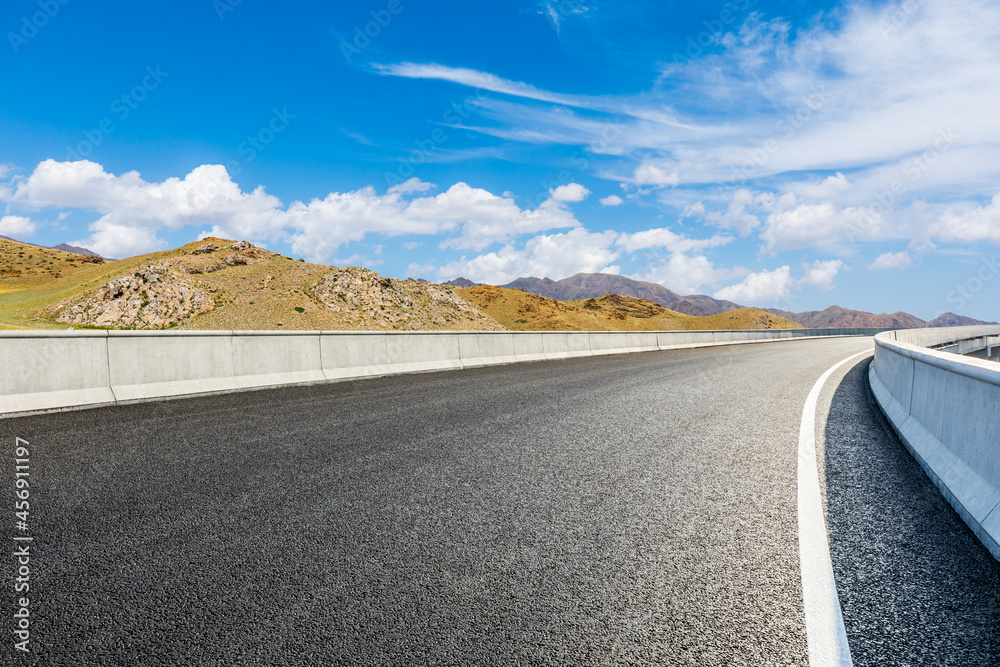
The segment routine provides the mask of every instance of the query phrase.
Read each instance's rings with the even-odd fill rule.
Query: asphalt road
[[[798,430],[804,400],[817,378],[835,362],[872,346],[871,339],[833,339],[579,359],[172,401],[0,421],[4,469],[12,471],[15,435],[31,442],[31,656],[16,655],[9,612],[0,655],[11,664],[67,665],[526,664],[805,665],[806,647],[798,558],[796,503]],[[834,375],[820,402],[820,450],[838,587],[856,664],[998,664],[1000,567],[973,538],[882,424],[865,393],[864,360]],[[3,610],[13,610],[14,560],[8,557]]]

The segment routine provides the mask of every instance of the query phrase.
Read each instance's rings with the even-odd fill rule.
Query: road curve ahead
[[[807,650],[797,542],[797,456],[802,408],[813,384],[833,363],[872,347],[872,339],[830,339],[637,354],[518,365],[172,401],[0,421],[6,470],[13,470],[14,436],[31,442],[31,656],[15,656],[20,664],[344,664],[805,665]],[[831,551],[855,664],[948,664],[989,664],[997,658],[997,565],[933,493],[905,497],[920,486],[919,470],[886,433],[865,395],[863,356],[834,374],[821,397],[817,447],[832,530]],[[902,520],[905,534],[944,527],[931,557],[908,552],[913,540],[892,538]],[[854,463],[877,468],[880,477],[852,474]]]

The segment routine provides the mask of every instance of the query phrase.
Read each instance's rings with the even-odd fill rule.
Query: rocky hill
[[[526,278],[513,282],[530,290],[481,285],[459,278],[450,287],[416,279],[398,280],[358,267],[337,268],[303,262],[242,242],[210,238],[172,250],[115,261],[0,238],[0,329],[87,327],[139,329],[180,329],[443,330],[630,330],[878,327],[897,328],[986,324],[948,312],[928,324],[904,312],[878,315],[833,306],[823,311],[792,313],[755,309],[701,295],[683,297],[659,285],[608,274],[579,274],[560,281]]]
[[[501,286],[508,289],[518,289],[551,299],[569,301],[600,297],[607,294],[614,294],[652,301],[672,311],[692,316],[710,316],[747,308],[739,304],[703,295],[682,296],[659,284],[640,281],[618,275],[599,273],[580,273],[558,281],[547,278],[523,277]],[[834,306],[824,310],[797,313],[775,309],[766,309],[772,313],[801,324],[808,328],[904,328],[935,327],[992,324],[971,318],[948,313],[928,322],[908,313],[876,314]],[[481,284],[460,277],[446,283],[458,287],[473,287]]]
[[[769,309],[769,311],[810,328],[913,328],[961,326],[995,324],[953,314],[946,313],[931,321],[927,322],[908,313],[903,312],[875,314],[836,306],[832,306],[822,311],[809,311],[797,313],[774,309]]]
[[[162,329],[214,309],[214,299],[207,291],[193,287],[189,278],[168,260],[148,264],[130,274],[106,283],[96,290],[89,290],[80,297],[40,310],[39,314],[67,324],[130,329]]]
[[[473,287],[481,284],[467,279],[463,277],[460,277],[455,279],[442,283],[443,285],[451,287]]]
[[[9,250],[23,261],[21,273],[4,274],[0,253],[0,326],[41,328],[90,327],[134,329],[231,329],[386,330],[397,329],[502,330],[500,324],[445,287],[415,280],[400,281],[357,267],[336,268],[303,262],[241,242],[210,238],[172,250],[111,262],[18,244]]]
[[[548,278],[522,277],[501,287],[521,290],[558,300],[578,300],[599,297],[608,294],[614,294],[648,300],[674,311],[690,315],[703,316],[714,315],[745,307],[729,301],[715,299],[705,295],[694,295],[682,296],[658,284],[631,279],[620,275],[599,273],[581,273],[555,282]]]
[[[935,328],[940,327],[965,326],[996,325],[996,322],[987,322],[964,316],[957,315],[951,312],[947,312],[926,323],[925,327],[931,327]]]
[[[798,329],[800,325],[760,309],[746,308],[710,316],[692,316],[670,310],[649,300],[611,294],[589,299],[567,301],[548,298],[517,289],[481,285],[469,288],[456,288],[456,292],[511,330],[581,330],[604,331],[703,330],[760,329]]]
[[[327,273],[309,292],[326,307],[341,316],[344,321],[357,328],[417,330],[428,329],[504,330],[499,324],[447,287],[412,279],[402,281],[382,276],[370,270],[354,267],[348,267]]]

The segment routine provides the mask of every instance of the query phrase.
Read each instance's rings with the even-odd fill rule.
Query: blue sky
[[[388,275],[503,283],[523,274],[560,279],[581,271],[608,271],[660,283],[680,293],[706,293],[752,305],[803,311],[835,304],[877,312],[903,310],[928,319],[944,311],[1000,321],[1000,159],[1000,5],[978,0],[877,2],[645,2],[585,0],[452,3],[418,0],[265,3],[253,0],[85,3],[78,0],[11,0],[0,9],[0,172],[0,234],[43,244],[75,242],[114,258],[168,248],[211,234],[249,240],[286,254],[332,265],[358,264]]]

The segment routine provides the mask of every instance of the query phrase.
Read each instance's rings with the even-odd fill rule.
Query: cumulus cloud
[[[315,261],[326,261],[345,243],[363,240],[368,235],[392,236],[404,234],[452,234],[445,242],[446,247],[483,249],[494,243],[505,243],[520,235],[581,226],[567,205],[584,200],[590,191],[575,182],[552,189],[550,197],[535,208],[521,209],[511,196],[499,196],[461,182],[435,196],[420,196],[436,186],[413,178],[379,195],[372,186],[345,193],[336,192],[305,202],[296,201],[287,206],[260,187],[244,193],[222,165],[201,165],[182,178],[169,178],[159,183],[144,181],[136,171],[115,175],[91,161],[63,162],[45,160],[26,179],[19,181],[8,199],[12,204],[26,209],[63,208],[91,210],[102,216],[90,225],[89,236],[77,242],[106,256],[122,257],[163,248],[159,233],[194,226],[209,234],[260,241],[287,240],[295,252]]]
[[[807,266],[805,275],[800,280],[800,284],[813,285],[825,290],[832,290],[834,286],[834,280],[844,264],[842,260],[829,260],[827,261],[817,261]]]
[[[613,207],[619,206],[625,202],[620,196],[616,195],[610,195],[610,196],[602,198],[598,201],[604,206]]]
[[[720,228],[732,230],[742,236],[746,236],[761,225],[760,219],[748,210],[750,206],[759,206],[762,202],[761,197],[755,197],[747,188],[741,188],[732,193],[727,209],[723,212],[711,211],[706,210],[704,203],[700,201],[686,207],[683,213],[683,217],[700,217]]]
[[[672,252],[665,261],[653,266],[647,272],[631,276],[636,279],[661,284],[683,296],[698,292],[706,285],[711,285],[741,277],[747,273],[745,269],[738,268],[734,269],[717,268],[706,256],[700,255],[693,256],[682,252]]]
[[[903,225],[897,220],[890,224],[889,210],[877,203],[870,206],[851,206],[842,204],[840,200],[852,187],[847,178],[839,173],[818,182],[795,184],[784,192],[766,191],[755,193],[746,188],[740,188],[730,194],[727,207],[725,211],[708,210],[701,200],[684,208],[683,217],[696,217],[720,228],[732,230],[743,237],[757,230],[765,252],[772,253],[847,242],[880,240],[917,234],[913,222]]]
[[[89,236],[73,242],[105,255],[123,257],[164,248],[166,234],[189,228],[201,238],[210,235],[264,242],[287,242],[295,254],[320,263],[336,256],[345,245],[372,237],[385,238],[403,235],[434,236],[440,248],[477,251],[475,255],[419,267],[424,274],[436,272],[445,279],[461,274],[483,282],[505,282],[522,275],[564,276],[579,272],[622,271],[617,259],[644,251],[648,261],[645,278],[666,284],[672,289],[691,292],[745,275],[746,271],[716,268],[703,251],[730,243],[734,237],[720,234],[694,239],[664,227],[626,233],[615,231],[591,232],[583,228],[569,207],[589,197],[590,190],[574,182],[551,189],[547,198],[533,208],[521,208],[511,193],[500,195],[459,182],[437,195],[430,192],[437,186],[414,178],[380,193],[371,186],[286,204],[260,187],[245,193],[221,165],[202,165],[183,177],[148,183],[136,172],[114,175],[93,161],[59,162],[49,160],[40,164],[28,177],[17,180],[8,203],[25,209],[90,210],[99,216],[89,226]],[[0,229],[24,236],[35,228],[29,216],[7,215],[0,224]],[[410,240],[404,247],[414,249],[418,243]],[[503,247],[487,252],[496,243]]]
[[[421,181],[419,178],[413,177],[404,182],[389,188],[387,193],[394,194],[407,194],[417,192],[425,192],[435,188],[434,184]]]
[[[839,200],[842,196],[851,189],[851,185],[848,179],[843,174],[838,172],[834,175],[830,176],[818,183],[813,183],[807,184],[799,190],[799,196],[806,200],[819,201]]]
[[[18,239],[18,240],[29,237],[37,230],[37,224],[27,217],[7,215],[0,218],[0,234]]]
[[[767,217],[760,237],[764,243],[764,249],[770,252],[800,249],[843,241],[874,240],[886,237],[887,221],[880,207],[843,207],[833,202],[813,203],[800,203],[794,195],[786,195],[777,200]]]
[[[943,241],[954,241],[967,242],[988,241],[1000,244],[1000,192],[988,204],[965,210],[948,209],[931,227],[931,233]]]
[[[550,198],[534,209],[520,209],[512,198],[496,196],[483,189],[473,188],[464,183],[459,183],[437,197],[414,200],[406,207],[406,217],[438,224],[450,228],[461,225],[461,234],[445,242],[445,247],[481,250],[494,243],[507,241],[523,234],[529,234],[553,229],[579,227],[580,223],[565,204],[582,200],[589,192],[577,184],[562,186],[550,191]]]
[[[433,64],[402,63],[379,68],[381,74],[447,81],[512,96],[502,106],[476,107],[486,122],[469,124],[469,129],[531,144],[560,143],[587,146],[613,120],[615,153],[625,159],[603,164],[610,177],[635,185],[722,184],[775,177],[790,180],[805,172],[830,171],[839,174],[801,193],[802,204],[838,203],[849,172],[858,182],[873,179],[866,191],[883,191],[896,179],[906,178],[906,164],[934,147],[940,132],[952,126],[962,135],[939,164],[910,183],[908,196],[917,199],[926,192],[978,197],[1000,174],[995,156],[1000,144],[1000,124],[995,122],[996,90],[990,83],[1000,78],[1000,5],[983,0],[866,2],[850,0],[799,24],[749,11],[745,21],[725,26],[715,45],[699,57],[665,58],[660,77],[639,94],[575,96],[545,91],[526,83],[505,80],[488,73]],[[844,205],[867,206],[868,200],[845,201]],[[577,108],[607,115],[576,113]],[[682,178],[675,166],[683,164]]]
[[[633,179],[634,183],[638,185],[671,186],[675,186],[679,184],[679,176],[678,172],[654,163],[647,162],[640,165],[635,171]]]
[[[764,270],[757,273],[751,273],[739,283],[722,288],[715,293],[715,298],[740,302],[750,302],[773,301],[785,298],[789,295],[794,282],[790,273],[790,267],[786,265],[772,271]]]
[[[204,165],[193,170],[184,179],[169,178],[159,184],[146,182],[134,171],[117,176],[106,172],[101,165],[89,161],[65,162],[46,160],[39,164],[27,179],[18,183],[11,200],[15,204],[32,209],[49,208],[71,208],[91,210],[103,215],[90,226],[90,236],[78,242],[105,256],[126,256],[163,247],[155,234],[161,229],[177,230],[186,226],[212,224],[239,231],[243,238],[264,238],[272,236],[280,230],[281,223],[278,217],[280,200],[265,193],[262,187],[244,194],[221,165]]]
[[[869,265],[869,269],[874,270],[881,270],[905,268],[912,265],[912,259],[908,251],[903,251],[894,253],[884,253],[878,256],[875,261]]]
[[[663,248],[675,252],[690,252],[725,245],[733,241],[732,237],[715,235],[707,239],[694,239],[678,234],[666,228],[656,228],[634,233],[621,233],[616,244],[626,252],[634,252],[640,250],[654,248]]]
[[[509,244],[497,251],[470,258],[462,257],[457,261],[449,262],[437,270],[438,276],[443,279],[464,276],[474,281],[495,284],[504,284],[522,276],[562,277],[581,272],[598,272],[610,265],[620,254],[612,248],[617,232],[591,233],[581,228],[571,230],[565,233],[535,236],[527,241],[521,249]]]
[[[560,186],[549,191],[552,200],[560,202],[565,202],[570,203],[583,201],[591,193],[588,189],[581,185],[576,183],[569,184]]]

